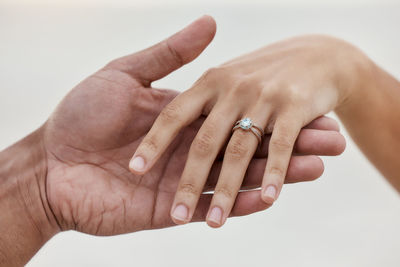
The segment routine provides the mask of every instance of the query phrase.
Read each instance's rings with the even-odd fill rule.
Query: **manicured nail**
[[[214,207],[211,211],[208,217],[207,221],[212,223],[212,226],[220,226],[222,223],[222,210],[218,207]]]
[[[134,170],[135,171],[139,172],[143,170],[144,170],[145,166],[145,161],[142,157],[138,156],[136,157],[135,157],[131,160],[129,165],[130,169]]]
[[[188,220],[188,209],[185,205],[181,204],[180,204],[176,206],[172,214],[172,217],[178,221],[184,223]]]
[[[263,194],[264,198],[265,201],[265,199],[272,200],[272,202],[274,202],[276,197],[276,190],[275,186],[271,185],[270,185],[264,190]]]

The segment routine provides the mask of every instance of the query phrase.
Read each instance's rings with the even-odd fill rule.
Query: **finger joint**
[[[147,149],[154,152],[157,151],[159,146],[157,140],[156,142],[156,138],[152,136],[149,136],[143,140],[142,145]]]
[[[272,175],[280,177],[285,177],[286,175],[286,173],[283,168],[275,166],[271,166],[273,167],[270,167],[269,174]]]
[[[220,194],[227,198],[232,199],[234,198],[234,194],[232,189],[226,186],[220,186],[222,187],[218,187],[215,191],[214,194]]]
[[[181,108],[178,105],[174,104],[169,104],[162,110],[159,116],[163,124],[169,125],[174,123],[174,124],[180,121],[181,112]]]
[[[208,156],[213,152],[214,148],[214,139],[213,135],[209,132],[205,132],[196,137],[193,142],[192,147],[195,154],[201,157]]]
[[[232,138],[231,142],[228,146],[226,150],[226,156],[230,158],[230,159],[239,160],[243,159],[244,157],[248,155],[250,151],[247,143],[243,137],[244,137],[242,132],[239,137],[233,138]]]
[[[281,137],[273,138],[271,139],[270,144],[272,146],[279,151],[287,151],[292,150],[293,144],[293,143],[290,139],[286,137],[280,136]]]
[[[200,191],[199,190],[193,183],[183,183],[181,184],[180,185],[178,191],[189,194],[194,195],[198,195]]]

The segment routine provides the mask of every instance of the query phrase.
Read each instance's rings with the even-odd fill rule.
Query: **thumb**
[[[116,69],[127,73],[143,83],[148,85],[153,81],[157,80],[165,76],[184,65],[195,59],[208,45],[214,37],[216,30],[216,24],[213,18],[209,16],[203,16],[192,23],[180,31],[163,41],[151,47],[139,52],[115,60],[108,64],[106,68]]]

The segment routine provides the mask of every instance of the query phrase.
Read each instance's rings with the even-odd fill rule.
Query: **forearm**
[[[46,167],[45,153],[40,140],[40,131],[37,131],[19,142],[0,153],[0,266],[20,266],[24,264],[39,250],[41,246],[53,236],[57,231],[56,223],[46,200],[45,183]]]
[[[400,148],[400,84],[397,80],[369,60],[365,62],[368,65],[359,72],[359,84],[353,88],[345,102],[335,110],[337,114],[354,140],[363,152],[397,190],[400,191],[400,158],[399,154]]]

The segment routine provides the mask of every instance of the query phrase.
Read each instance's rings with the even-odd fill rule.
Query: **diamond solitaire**
[[[253,121],[249,118],[244,118],[236,122],[232,130],[232,132],[240,128],[241,129],[247,131],[251,131],[257,138],[260,144],[262,141],[262,139],[264,135],[264,133],[263,129],[255,125],[254,125]]]
[[[243,128],[241,129],[247,130],[251,128],[253,124],[251,119],[249,118],[245,118],[241,120],[239,126],[240,124],[240,128]]]

